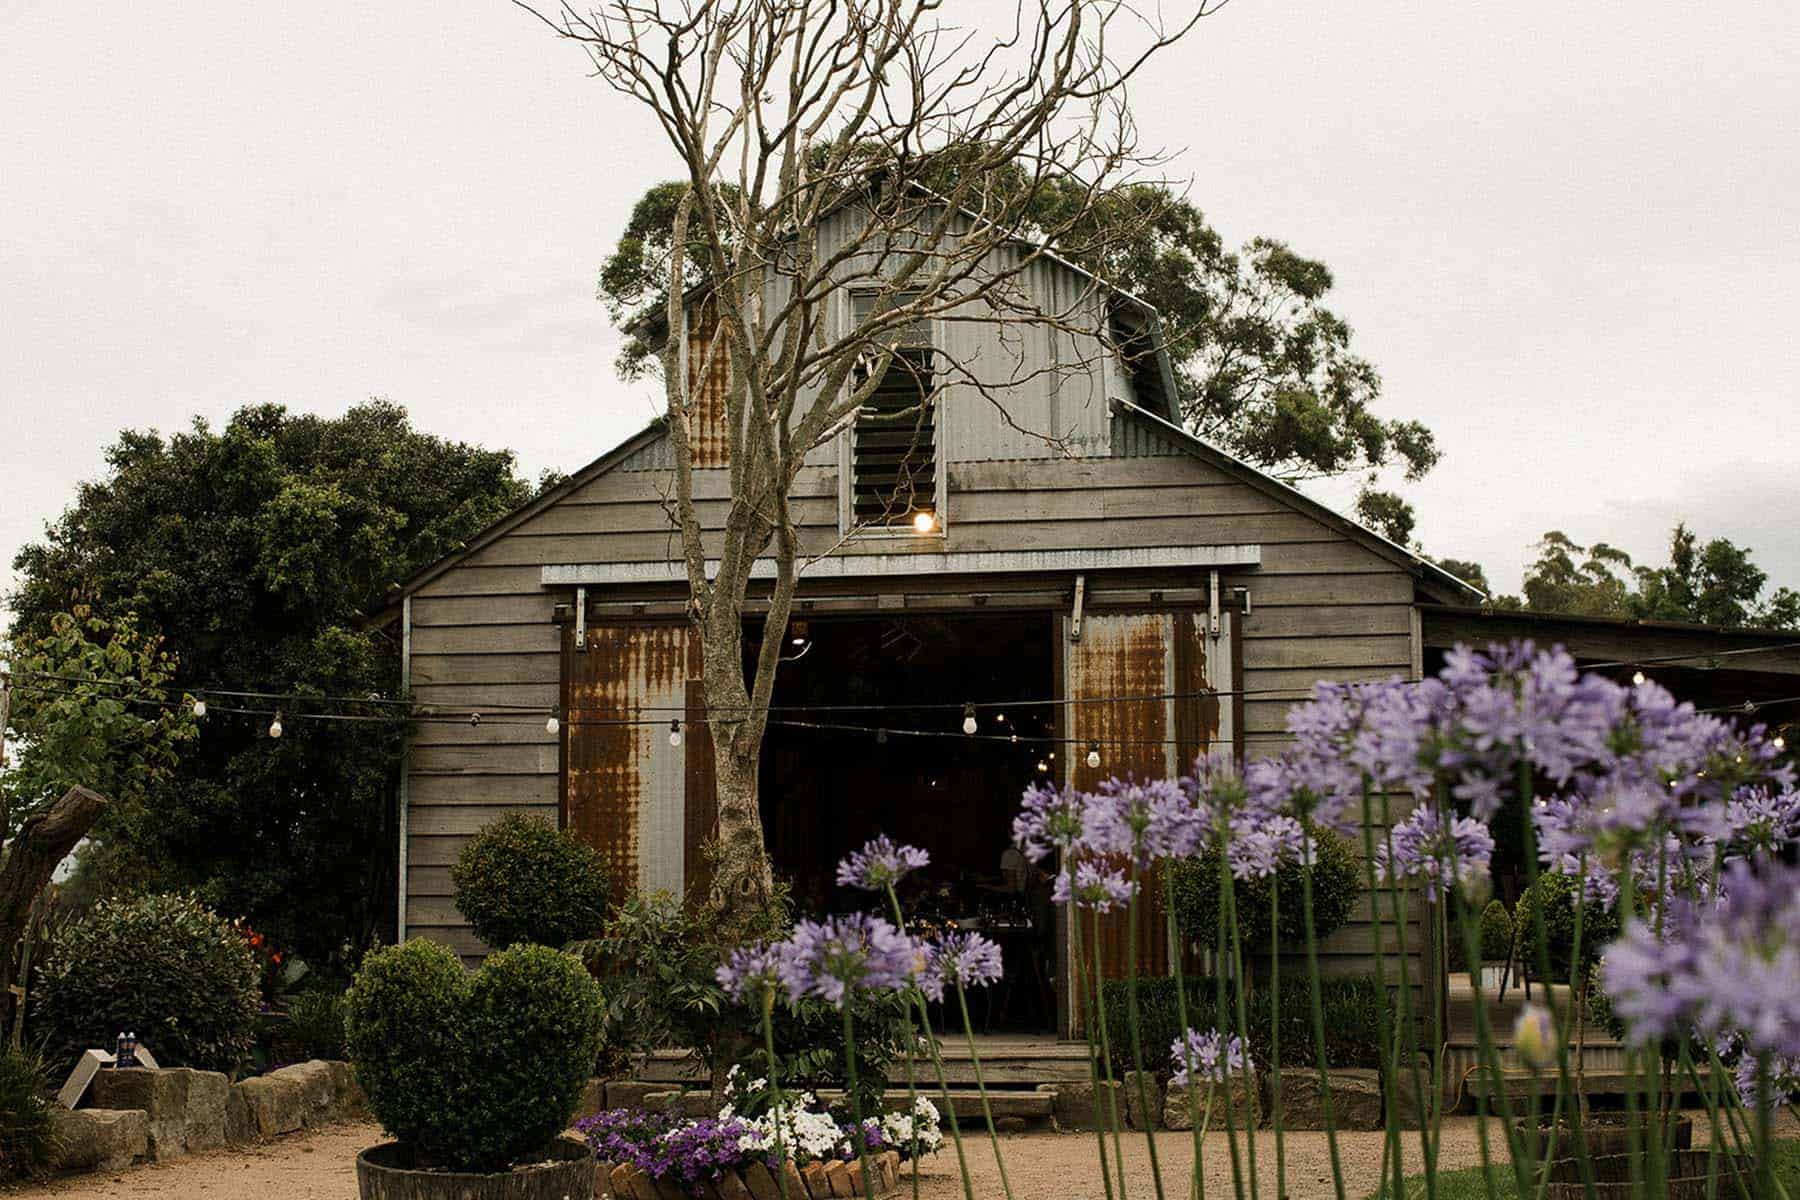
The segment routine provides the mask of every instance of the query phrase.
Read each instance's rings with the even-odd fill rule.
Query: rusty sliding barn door
[[[1205,609],[1089,612],[1082,617],[1079,640],[1070,640],[1071,622],[1066,616],[1061,623],[1065,712],[1063,727],[1070,742],[1059,751],[1059,778],[1090,791],[1112,776],[1157,779],[1189,773],[1197,756],[1236,747],[1242,726],[1237,685],[1236,613],[1223,612],[1215,635]],[[1170,974],[1160,875],[1143,878],[1137,941],[1137,962],[1139,975]],[[1121,911],[1099,919],[1102,978],[1119,979],[1128,974],[1127,916]],[[1083,921],[1083,953],[1092,969],[1093,925]],[[1102,756],[1099,768],[1089,768],[1085,761],[1091,741]]]
[[[583,646],[576,645],[573,624],[564,627],[563,707],[568,725],[560,816],[563,827],[601,852],[609,869],[615,901],[635,890],[682,892],[688,855],[685,798],[689,766],[684,750],[668,745],[669,721],[686,714],[689,667],[688,630],[678,623],[605,622],[588,625]]]

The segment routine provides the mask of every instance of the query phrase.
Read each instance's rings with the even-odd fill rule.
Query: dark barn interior
[[[1046,704],[1011,706],[1054,696],[1052,615],[1017,611],[1003,616],[949,615],[797,620],[788,629],[763,756],[760,786],[762,812],[775,871],[793,887],[797,912],[808,913],[885,909],[885,899],[836,885],[836,862],[880,832],[930,851],[932,865],[901,889],[908,920],[923,932],[950,927],[980,930],[1001,944],[1009,978],[992,996],[974,997],[976,1022],[997,1029],[1048,1029],[1055,1023],[1051,986],[1056,958],[1045,878],[1024,870],[1015,853],[1004,865],[1021,790],[1054,767],[1057,710]],[[963,734],[964,703],[977,703],[977,736]]]

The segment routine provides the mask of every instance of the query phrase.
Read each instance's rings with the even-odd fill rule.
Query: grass
[[[1487,1200],[1488,1193],[1479,1168],[1438,1173],[1436,1196],[1441,1200]],[[1776,1177],[1792,1197],[1800,1200],[1800,1140],[1778,1140],[1772,1146]],[[1509,1166],[1497,1165],[1491,1169],[1497,1200],[1517,1200],[1515,1177]],[[1405,1181],[1404,1200],[1413,1200],[1426,1196],[1424,1176],[1409,1176]],[[1391,1189],[1384,1187],[1368,1200],[1389,1200]],[[1721,1200],[1739,1195],[1734,1188],[1721,1187]]]

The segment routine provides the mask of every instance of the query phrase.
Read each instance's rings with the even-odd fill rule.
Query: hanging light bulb
[[[281,713],[277,711],[268,728],[268,736],[274,739],[278,739],[282,737],[283,733],[283,726],[281,718]]]
[[[888,742],[888,731],[884,728],[878,728],[876,736],[877,744],[884,745]]]
[[[978,726],[975,710],[973,704],[965,704],[962,725],[962,729],[965,735],[972,735],[976,733]]]
[[[207,706],[205,700],[201,697],[196,697],[193,702],[192,708],[193,716],[197,719],[201,719],[205,717],[207,713]]]
[[[560,728],[559,709],[553,708],[549,714],[545,724],[545,729],[548,734],[555,735],[559,732]]]
[[[922,509],[914,513],[912,520],[912,524],[916,532],[923,534],[929,534],[935,529],[936,523],[935,513],[928,509]]]
[[[1092,769],[1097,769],[1101,763],[1098,741],[1090,740],[1085,761],[1087,766]]]
[[[679,718],[671,719],[669,738],[669,743],[671,747],[679,747],[682,742],[681,720]]]
[[[1006,724],[1007,719],[1004,713],[996,713],[996,722],[1000,724]]]
[[[1049,764],[1045,761],[1040,759],[1037,764],[1037,770],[1041,773],[1047,773],[1049,770]]]
[[[1645,674],[1642,670],[1636,670],[1632,677],[1632,682],[1634,686],[1641,686],[1645,684],[1647,678]]]
[[[1778,735],[1772,740],[1772,744],[1775,750],[1782,751],[1786,749],[1786,742],[1783,736]]]

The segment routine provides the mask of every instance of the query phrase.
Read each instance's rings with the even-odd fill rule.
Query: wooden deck
[[[985,1086],[997,1090],[1032,1091],[1040,1084],[1088,1080],[1089,1076],[1088,1050],[1085,1042],[1065,1041],[1042,1035],[978,1034],[975,1043]],[[691,1084],[704,1079],[704,1073],[694,1061],[678,1051],[658,1051],[637,1075],[647,1081]],[[947,1082],[954,1088],[975,1086],[975,1065],[965,1038],[941,1038],[940,1051]],[[919,1064],[921,1084],[935,1075],[928,1063]]]

